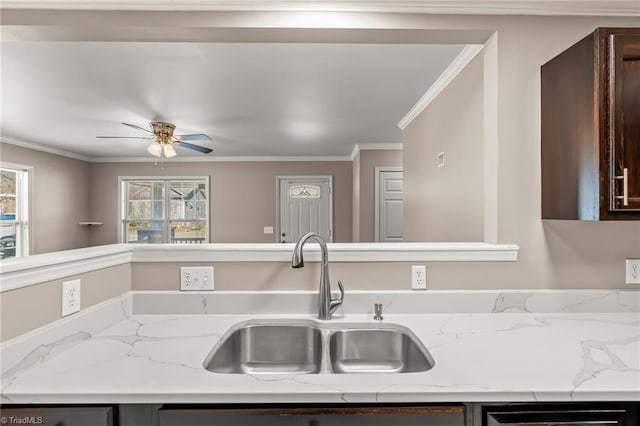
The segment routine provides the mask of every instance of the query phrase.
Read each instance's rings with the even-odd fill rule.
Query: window
[[[3,163],[0,169],[0,259],[10,258],[28,255],[29,251],[28,191],[30,167]]]
[[[121,214],[122,224],[122,241],[129,243],[178,243],[187,244],[208,242],[209,227],[208,218],[208,178],[143,178],[137,177],[121,178],[122,204]]]

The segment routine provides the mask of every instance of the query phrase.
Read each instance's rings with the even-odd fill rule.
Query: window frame
[[[32,166],[2,161],[0,161],[0,169],[16,172],[16,219],[12,221],[3,221],[4,224],[14,224],[16,227],[16,239],[15,256],[9,259],[30,256],[32,247],[33,225],[32,216],[33,194],[32,185],[34,168]]]
[[[118,242],[127,244],[126,232],[127,214],[127,194],[125,190],[125,183],[132,181],[148,181],[163,182],[165,186],[165,193],[163,199],[163,219],[157,219],[139,220],[147,222],[160,222],[168,240],[161,244],[172,244],[171,239],[171,222],[203,222],[200,220],[172,220],[170,216],[170,200],[171,202],[170,188],[171,182],[180,181],[204,181],[205,185],[205,193],[207,198],[205,219],[206,229],[205,238],[202,243],[209,243],[211,234],[210,223],[211,209],[210,176],[118,176],[118,200],[119,204],[118,211]]]

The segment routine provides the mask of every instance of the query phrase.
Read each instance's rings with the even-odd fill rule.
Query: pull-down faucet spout
[[[292,268],[300,268],[304,266],[303,251],[303,247],[308,240],[313,239],[319,243],[321,250],[321,260],[322,264],[319,288],[318,307],[318,318],[322,320],[326,320],[330,319],[333,312],[342,304],[344,297],[344,290],[341,282],[337,281],[341,295],[338,299],[332,299],[331,294],[329,273],[328,260],[328,251],[326,243],[321,236],[313,232],[309,232],[300,238],[294,249],[292,259]]]

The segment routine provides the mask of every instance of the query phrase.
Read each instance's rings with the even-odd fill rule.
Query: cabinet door
[[[159,426],[203,426],[207,425],[226,426],[331,426],[388,426],[392,425],[413,426],[464,426],[465,412],[464,406],[455,406],[397,407],[326,407],[274,408],[258,409],[254,408],[238,409],[193,408],[189,409],[180,408],[160,409],[159,414]]]
[[[610,59],[609,102],[610,109],[609,116],[611,121],[609,138],[610,142],[611,192],[609,203],[611,211],[640,211],[640,35],[620,34],[611,34],[609,38]]]
[[[508,412],[492,411],[487,413],[485,426],[555,426],[559,425],[576,426],[621,426],[625,425],[625,411],[616,409],[608,410],[576,410],[566,409],[544,410],[529,409],[525,410]]]
[[[1,411],[2,424],[28,424],[46,426],[113,426],[113,411],[112,407],[88,407],[47,407],[7,408],[3,407]]]

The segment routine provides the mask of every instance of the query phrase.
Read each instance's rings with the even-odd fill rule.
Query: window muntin
[[[208,178],[123,178],[122,183],[124,220],[123,220],[124,236],[123,240],[128,243],[204,243],[208,241]]]

